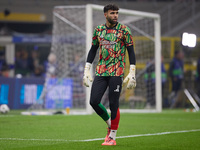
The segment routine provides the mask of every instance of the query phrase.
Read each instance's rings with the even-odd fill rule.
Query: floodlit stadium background
[[[159,13],[161,17],[161,33],[162,51],[163,61],[167,70],[169,69],[169,64],[173,57],[176,50],[183,50],[185,54],[184,63],[185,71],[184,84],[184,88],[191,89],[196,92],[196,84],[195,80],[196,66],[196,62],[199,56],[200,32],[199,28],[200,24],[200,1],[196,0],[187,1],[171,0],[167,1],[161,0],[136,0],[108,1],[88,0],[84,1],[78,0],[57,0],[59,1],[51,0],[46,1],[28,0],[30,1],[22,0],[15,1],[13,0],[6,1],[0,0],[0,52],[2,56],[4,55],[9,67],[7,74],[5,76],[10,77],[6,79],[7,84],[12,84],[16,82],[16,77],[21,77],[18,72],[23,72],[22,76],[27,78],[26,80],[19,84],[29,83],[38,85],[36,87],[40,92],[35,95],[36,99],[40,96],[42,89],[41,85],[45,82],[43,78],[39,78],[36,80],[32,79],[33,73],[31,69],[21,70],[15,64],[16,60],[15,58],[19,51],[25,51],[30,56],[34,55],[34,52],[39,52],[39,64],[45,65],[49,53],[51,48],[51,39],[53,22],[52,11],[55,6],[70,5],[84,5],[89,3],[94,4],[103,5],[114,2],[122,8],[155,13]],[[21,93],[19,91],[12,95],[6,94],[9,92],[14,92],[15,90],[3,84],[1,87],[1,96],[0,103],[7,103],[13,109],[25,109],[28,107],[24,105],[23,106],[19,105],[24,102],[19,99],[14,101],[14,99],[9,103],[8,101],[11,96],[16,96],[16,93]],[[197,40],[196,47],[193,48],[183,47],[181,43],[182,33],[185,32],[197,35]],[[167,83],[164,92],[166,98],[170,93],[172,86],[169,78],[167,78]],[[180,103],[178,107],[184,108],[191,107],[186,96],[183,96],[184,101]],[[26,104],[30,105],[33,103],[30,99]],[[6,80],[2,79],[1,78],[1,83]],[[141,68],[145,66],[137,66]],[[31,87],[29,91],[31,93]]]

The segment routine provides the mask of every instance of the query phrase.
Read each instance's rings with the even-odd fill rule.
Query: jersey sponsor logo
[[[101,45],[105,48],[107,49],[112,48],[112,50],[115,44],[116,46],[117,42],[113,41],[101,41]]]

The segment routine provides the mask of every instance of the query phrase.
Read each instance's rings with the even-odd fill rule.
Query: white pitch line
[[[164,135],[170,134],[181,133],[196,132],[200,131],[200,129],[193,129],[195,130],[190,130],[176,131],[167,132],[155,133],[143,134],[137,135],[133,135],[123,136],[115,137],[118,139],[123,138],[127,138],[140,137],[149,136]],[[89,142],[90,141],[96,141],[106,139],[104,138],[95,138],[97,139],[93,139],[81,140],[78,141],[88,142],[87,141]]]
[[[29,139],[15,138],[0,138],[0,140],[6,140],[19,141],[46,141],[59,142],[67,142],[71,140],[57,139]],[[73,141],[75,141],[74,139]]]
[[[193,130],[187,130],[179,131],[165,132],[158,133],[146,134],[136,135],[124,136],[116,137],[119,138],[128,138],[135,137],[150,136],[163,135],[172,134],[181,133],[196,132],[200,131],[200,129],[195,129]]]
[[[14,115],[0,115],[0,117],[14,117]]]
[[[89,139],[83,140],[72,140],[56,139],[30,139],[14,138],[0,138],[0,140],[6,140],[21,141],[45,141],[60,142],[88,142],[95,141],[104,140],[104,138]],[[119,139],[126,138],[141,137],[150,136],[165,135],[172,134],[181,133],[196,132],[200,131],[200,129],[193,129],[195,130],[191,130],[175,131],[167,132],[153,133],[145,134],[133,135],[123,136],[115,137]]]

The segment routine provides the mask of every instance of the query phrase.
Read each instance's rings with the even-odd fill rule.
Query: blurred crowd
[[[2,51],[0,51],[0,76],[7,77],[9,77],[9,67],[6,61],[5,57],[5,53]]]
[[[26,50],[22,49],[23,50],[16,51],[15,58],[15,73],[16,75],[20,75],[26,77],[26,76],[33,77],[44,77],[45,65],[40,62],[39,53],[38,51],[34,50],[30,52],[30,55]]]
[[[47,66],[47,60],[45,60],[41,61],[39,52],[36,50],[34,50],[30,52],[24,49],[20,49],[22,50],[17,50],[15,53],[15,64],[7,64],[5,56],[5,52],[0,52],[0,76],[6,77],[10,77],[9,72],[10,70],[14,69],[14,73],[16,77],[42,77],[42,79],[45,75],[46,70]]]
[[[197,65],[195,72],[195,80],[193,84],[195,85],[195,88],[193,89],[187,85],[183,84],[186,80],[185,76],[186,72],[186,70],[184,67],[184,52],[180,50],[176,50],[178,51],[175,51],[174,56],[173,58],[169,64],[169,68],[167,71],[163,62],[163,58],[161,58],[161,71],[162,93],[163,107],[175,108],[180,107],[185,107],[188,103],[184,101],[183,94],[184,89],[187,89],[192,93],[196,95],[200,98],[200,54],[196,62],[196,67]],[[155,70],[155,64],[154,59],[151,59],[148,63],[147,61],[144,77],[145,82],[146,86],[146,94],[147,92],[146,98],[147,102],[146,104],[146,108],[154,108],[155,106],[155,77],[156,79]],[[165,90],[167,81],[167,77],[171,86],[170,88],[169,86],[169,94],[166,95]],[[189,82],[192,83],[191,79]]]

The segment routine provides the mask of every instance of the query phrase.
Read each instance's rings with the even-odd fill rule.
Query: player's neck
[[[110,22],[106,21],[106,27],[111,28],[115,27],[117,23],[115,24],[111,24]]]

